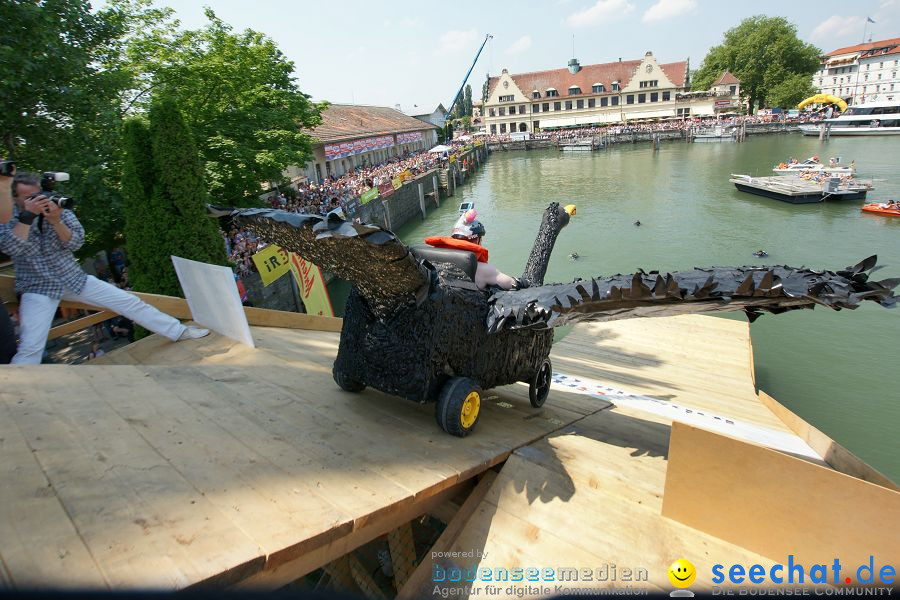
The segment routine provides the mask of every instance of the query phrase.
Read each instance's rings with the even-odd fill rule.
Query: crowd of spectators
[[[233,268],[236,274],[241,277],[246,276],[257,271],[255,264],[252,259],[253,255],[266,246],[256,236],[245,228],[234,228],[227,232],[222,231],[226,253],[230,262],[234,265]]]
[[[802,113],[797,117],[789,117],[783,114],[747,115],[722,118],[713,117],[660,120],[656,122],[606,125],[602,126],[592,126],[539,132],[530,134],[531,139],[558,141],[607,135],[620,135],[634,133],[680,131],[713,127],[717,125],[732,126],[739,126],[744,123],[751,124],[782,123],[793,124],[815,122],[825,117],[824,113]],[[479,138],[486,142],[493,143],[511,141],[511,134],[490,134]]]
[[[291,188],[272,197],[269,201],[272,207],[293,212],[304,212],[323,215],[358,198],[367,190],[391,181],[405,171],[409,171],[415,176],[440,166],[447,158],[446,153],[433,153],[426,151],[418,151],[394,157],[385,162],[358,166],[339,176],[330,176],[320,183],[307,181],[298,185],[297,189]],[[451,152],[465,144],[459,142],[454,142],[449,145]]]

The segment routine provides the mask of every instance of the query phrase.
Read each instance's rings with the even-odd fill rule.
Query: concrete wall
[[[294,312],[304,312],[302,303],[297,286],[291,273],[286,274],[267,287],[263,286],[260,275],[256,272],[242,278],[249,299],[255,307]]]
[[[419,191],[420,184],[424,197],[426,213],[435,207],[434,193],[434,181],[438,174],[437,170],[431,170],[407,182],[387,198],[379,198],[359,207],[356,215],[365,223],[373,223],[387,229],[395,230],[413,219],[423,219]]]

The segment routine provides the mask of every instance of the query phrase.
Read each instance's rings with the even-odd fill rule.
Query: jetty
[[[828,178],[821,182],[804,179],[798,176],[775,176],[755,177],[739,174],[732,174],[729,181],[734,184],[739,191],[776,199],[795,204],[815,203],[827,200],[845,200],[864,199],[868,191],[873,189],[872,181],[862,180],[841,181],[838,177]]]
[[[771,566],[780,563],[824,563],[898,565],[900,540],[886,524],[900,522],[898,486],[756,388],[748,323],[696,315],[577,325],[553,350],[553,386],[545,406],[533,410],[525,383],[501,387],[485,396],[478,430],[464,440],[447,435],[434,424],[434,408],[371,391],[344,393],[331,379],[342,320],[247,308],[255,349],[217,334],[176,345],[155,334],[83,365],[9,366],[0,371],[0,586],[11,588],[100,589],[277,588],[319,572],[316,585],[372,598],[433,596],[486,596],[484,580],[462,586],[437,579],[435,569],[600,568],[618,564],[618,579],[568,581],[567,588],[630,587],[651,592],[671,592],[666,570],[677,558],[691,559],[698,570],[694,590],[709,590],[715,563]],[[426,517],[446,524],[430,545],[415,544],[413,532]],[[146,295],[142,298],[182,319],[188,309],[182,299]],[[371,544],[389,548],[393,574],[377,579]],[[497,596],[555,596],[553,584]],[[623,567],[639,577],[623,583]]]

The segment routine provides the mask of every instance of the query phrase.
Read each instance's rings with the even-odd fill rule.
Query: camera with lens
[[[15,165],[14,161],[8,160],[0,160],[0,176],[9,177],[14,176],[15,172]]]
[[[43,195],[50,201],[55,203],[62,209],[71,209],[74,205],[74,199],[63,195],[58,192],[54,191],[56,183],[69,181],[69,174],[64,172],[43,172],[41,179],[41,192],[32,196],[35,197],[39,195]]]

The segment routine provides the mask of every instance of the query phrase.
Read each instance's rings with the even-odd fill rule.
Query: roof
[[[893,38],[874,42],[870,42],[841,48],[832,51],[825,55],[825,58],[845,54],[855,53],[870,50],[885,48],[889,48],[887,54],[893,54],[900,53],[900,38]]]
[[[404,114],[392,108],[375,106],[331,104],[322,113],[323,123],[312,130],[312,135],[324,142],[352,139],[387,134],[432,129],[436,129],[436,126]]]
[[[641,64],[642,60],[631,60],[583,66],[579,72],[573,74],[566,68],[510,75],[523,94],[529,97],[532,91],[537,90],[542,92],[548,88],[554,88],[565,93],[573,85],[581,88],[582,93],[589,93],[595,83],[603,83],[607,91],[612,91],[612,82],[618,81],[623,88],[632,78],[635,70]],[[684,87],[687,65],[686,61],[658,65],[676,87]],[[499,77],[491,77],[489,85],[492,94]]]
[[[722,73],[722,75],[711,85],[716,86],[723,85],[740,84],[740,81],[727,70]]]

